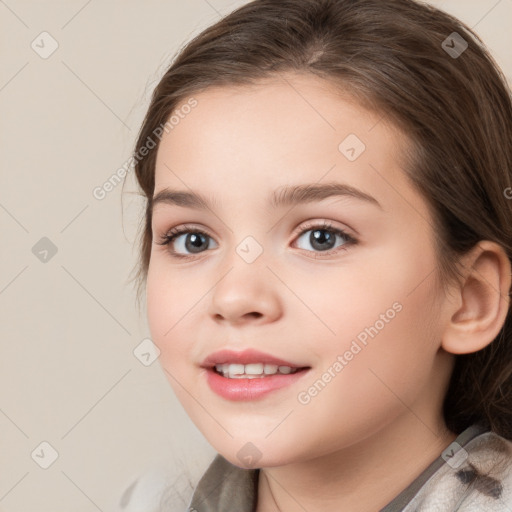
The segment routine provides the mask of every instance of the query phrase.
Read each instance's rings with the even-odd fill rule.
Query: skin
[[[439,286],[432,220],[425,200],[408,182],[400,165],[407,138],[378,114],[365,109],[318,78],[305,75],[288,75],[253,86],[210,88],[194,96],[199,104],[160,140],[155,171],[155,194],[166,187],[194,191],[217,198],[212,212],[164,204],[155,205],[152,224],[154,242],[174,227],[191,224],[211,235],[202,252],[185,260],[172,256],[170,248],[186,254],[184,234],[170,246],[153,244],[147,280],[148,319],[153,341],[161,351],[160,360],[173,389],[188,415],[215,449],[234,465],[246,467],[236,453],[250,441],[259,451],[258,511],[374,511],[386,505],[422,472],[457,436],[446,428],[441,409],[456,354],[479,349],[491,341],[504,321],[507,305],[480,282],[468,273],[467,286],[446,295]],[[259,400],[231,402],[211,392],[200,364],[207,355],[225,347],[236,351],[252,347],[311,369],[308,376]],[[280,186],[321,182],[347,183],[376,198],[382,207],[351,197],[335,197],[275,210],[266,206],[267,197]],[[365,328],[373,325],[397,302],[402,308],[307,405],[296,398],[318,380]],[[489,243],[471,254],[468,268],[476,268],[494,290],[509,290],[511,267],[499,248]],[[339,237],[328,256],[311,245],[305,221],[328,222],[357,239],[354,245]],[[357,134],[367,149],[352,163],[337,148],[349,134]],[[252,236],[264,251],[253,263],[246,263],[235,250],[246,236]]]

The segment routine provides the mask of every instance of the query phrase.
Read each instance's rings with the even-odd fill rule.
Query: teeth
[[[253,364],[249,364],[245,365],[245,371],[244,373],[251,375],[259,375],[263,374],[264,366],[262,363],[251,363]]]
[[[271,364],[255,363],[245,364],[247,365],[239,364],[233,364],[225,363],[215,365],[215,369],[225,377],[230,378],[262,378],[268,375],[273,375],[278,373],[285,374],[295,373],[298,369],[287,366],[280,366]]]
[[[273,374],[277,373],[278,369],[278,365],[266,364],[264,366],[264,373],[267,374]]]

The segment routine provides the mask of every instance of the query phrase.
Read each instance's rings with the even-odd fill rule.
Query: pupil
[[[318,248],[321,250],[331,249],[336,238],[330,233],[325,230],[317,230],[312,232],[310,241],[312,246],[314,247],[319,244]],[[325,245],[326,241],[331,243],[326,247]]]
[[[200,252],[201,247],[202,246],[200,245],[205,243],[205,236],[199,233],[191,233],[187,238],[186,243],[186,247],[189,252]]]

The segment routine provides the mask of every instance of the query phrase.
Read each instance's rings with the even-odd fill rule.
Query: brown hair
[[[412,149],[408,154],[407,175],[429,204],[433,216],[441,282],[445,284],[458,277],[458,258],[484,239],[500,243],[512,261],[512,202],[505,194],[512,181],[512,108],[511,95],[504,76],[475,33],[457,19],[428,5],[410,0],[255,0],[237,9],[192,39],[179,53],[155,89],[135,147],[136,155],[169,119],[177,107],[193,95],[211,86],[252,84],[281,72],[308,73],[324,79],[355,97],[361,104],[383,114],[408,136]],[[473,423],[479,422],[504,437],[512,439],[512,317],[510,307],[507,318],[497,338],[485,348],[475,353],[457,356],[443,410],[447,427],[457,434]],[[135,167],[136,176],[147,202],[146,216],[141,225],[140,256],[137,275],[138,297],[147,277],[152,241],[151,214],[157,148],[138,158]]]

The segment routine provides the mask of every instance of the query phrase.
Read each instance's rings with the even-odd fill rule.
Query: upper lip
[[[201,365],[202,367],[211,368],[218,364],[224,364],[228,363],[237,364],[246,364],[255,363],[272,364],[280,366],[288,366],[292,368],[304,368],[305,366],[298,365],[273,356],[254,349],[248,349],[236,352],[236,351],[226,349],[214,352],[205,358]]]

